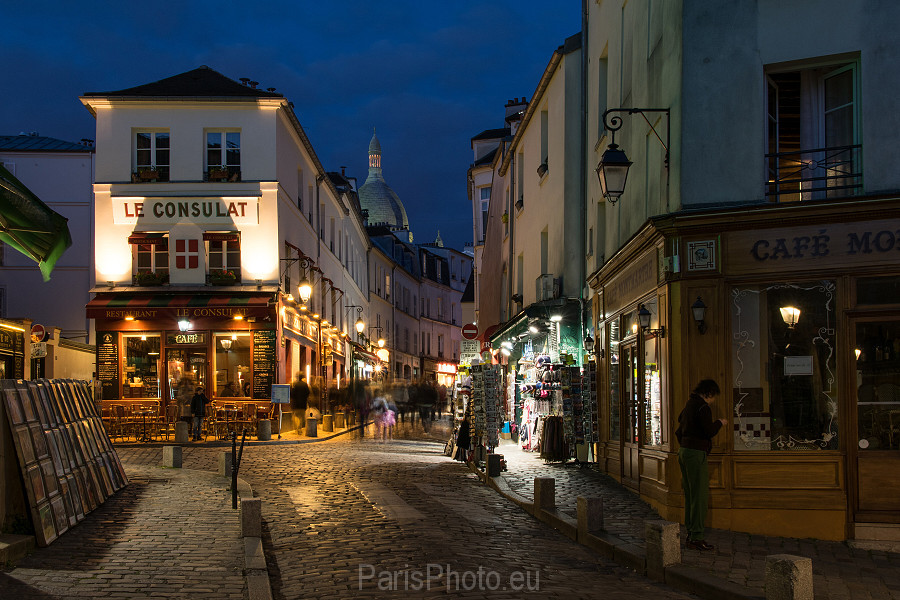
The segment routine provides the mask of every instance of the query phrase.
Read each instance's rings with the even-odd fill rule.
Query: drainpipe
[[[582,88],[580,98],[580,149],[579,153],[582,175],[580,179],[580,195],[582,218],[582,246],[580,266],[579,296],[580,304],[580,324],[582,347],[585,333],[586,275],[587,268],[586,247],[586,236],[589,229],[587,221],[587,215],[586,178],[589,171],[586,164],[587,156],[586,146],[587,138],[586,132],[587,118],[588,44],[589,40],[588,31],[588,0],[582,0],[582,33],[581,64],[582,72],[581,80]]]
[[[512,303],[511,298],[513,293],[512,290],[513,274],[512,261],[514,248],[515,226],[515,220],[514,216],[515,204],[513,200],[517,192],[515,175],[516,171],[516,157],[513,149],[514,154],[510,163],[510,188],[511,192],[506,209],[508,215],[509,233],[509,247],[507,259],[507,274],[508,284],[507,288],[508,294],[505,300],[507,304],[507,321],[512,315]]]

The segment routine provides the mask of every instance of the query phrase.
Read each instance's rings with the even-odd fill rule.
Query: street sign
[[[44,342],[46,338],[46,331],[43,325],[36,323],[32,325],[31,332],[31,338],[34,343]]]
[[[31,358],[43,358],[47,356],[47,346],[46,342],[38,342],[32,344],[31,349]]]
[[[462,334],[465,339],[471,340],[476,338],[478,334],[478,329],[475,323],[470,323],[462,326]]]

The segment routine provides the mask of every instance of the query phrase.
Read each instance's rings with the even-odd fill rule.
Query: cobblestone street
[[[436,426],[428,436],[408,424],[399,424],[395,441],[383,442],[346,435],[316,444],[249,446],[244,451],[241,475],[263,501],[264,543],[274,598],[416,597],[518,598],[523,596],[581,598],[691,598],[658,585],[598,556],[539,522],[482,484],[463,464],[450,461],[443,454],[444,427]],[[185,448],[184,467],[212,471],[221,448]],[[153,464],[159,460],[159,448],[121,449],[125,462]]]

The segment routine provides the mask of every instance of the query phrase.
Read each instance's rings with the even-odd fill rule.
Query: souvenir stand
[[[487,451],[492,452],[499,444],[500,416],[500,403],[502,391],[502,367],[498,365],[475,365],[471,367],[472,382],[470,394],[470,404],[472,408],[472,420],[473,438],[476,450],[475,461],[485,460]]]

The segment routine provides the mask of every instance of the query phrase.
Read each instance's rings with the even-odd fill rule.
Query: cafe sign
[[[183,198],[159,198],[149,199],[141,197],[113,197],[112,202],[114,224],[120,225],[155,225],[184,223],[256,225],[259,221],[258,210],[258,197]]]
[[[735,232],[727,235],[728,274],[780,271],[802,271],[818,268],[851,268],[862,265],[896,265],[900,257],[900,220],[881,220],[820,226],[797,227]]]
[[[168,334],[167,339],[167,345],[205,345],[207,342],[207,332],[183,332],[181,333],[176,333]]]

